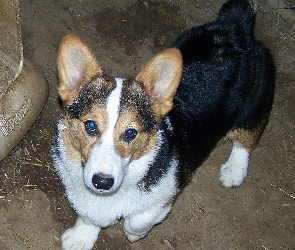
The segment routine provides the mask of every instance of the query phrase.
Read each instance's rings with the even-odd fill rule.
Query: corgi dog
[[[153,226],[163,221],[171,209],[176,196],[188,183],[194,171],[206,158],[223,137],[231,139],[233,143],[232,151],[227,162],[220,167],[220,180],[223,186],[231,187],[240,185],[247,175],[249,156],[254,149],[268,121],[272,106],[274,91],[274,64],[269,50],[260,42],[254,38],[253,30],[255,18],[254,10],[246,0],[230,0],[223,5],[215,21],[190,29],[178,38],[171,47],[158,54],[132,79],[124,79],[111,77],[104,74],[92,51],[81,39],[73,35],[66,36],[60,46],[58,54],[58,65],[60,84],[58,89],[63,109],[63,113],[57,125],[57,131],[52,148],[54,166],[64,186],[67,198],[78,215],[77,223],[71,228],[66,230],[61,237],[63,249],[92,249],[102,229],[113,225],[120,219],[124,219],[124,232],[130,242],[134,242],[146,236]]]

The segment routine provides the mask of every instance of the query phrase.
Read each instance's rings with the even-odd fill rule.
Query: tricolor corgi
[[[134,242],[146,236],[153,226],[163,221],[171,209],[176,196],[188,182],[194,171],[207,157],[222,137],[229,137],[234,144],[228,161],[220,167],[220,179],[223,186],[228,187],[240,185],[247,175],[249,156],[256,146],[268,120],[272,105],[274,90],[274,67],[271,55],[264,45],[254,38],[253,31],[255,16],[254,11],[247,1],[231,0],[223,5],[216,21],[188,30],[175,41],[172,47],[156,55],[133,80],[105,76],[93,53],[81,39],[73,35],[66,36],[60,46],[58,57],[58,65],[60,84],[58,89],[63,108],[63,114],[57,125],[57,132],[52,149],[54,165],[66,190],[67,198],[78,215],[75,226],[63,232],[62,239],[62,249],[91,249],[94,245],[101,229],[114,225],[119,219],[124,218],[124,232],[130,242]]]

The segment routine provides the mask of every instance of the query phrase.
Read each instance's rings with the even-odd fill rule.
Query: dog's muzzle
[[[109,175],[102,173],[97,173],[99,174],[94,174],[92,178],[92,183],[95,188],[95,189],[100,190],[109,190],[114,184],[114,178],[110,175]]]

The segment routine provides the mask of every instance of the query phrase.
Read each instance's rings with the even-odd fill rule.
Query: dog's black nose
[[[94,175],[93,174],[92,182],[95,188],[98,189],[108,190],[113,186],[114,182],[114,178],[113,178],[109,175],[107,175],[103,173],[99,173]]]

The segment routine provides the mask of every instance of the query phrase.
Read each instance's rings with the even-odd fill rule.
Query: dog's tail
[[[220,45],[226,47],[230,50],[239,51],[243,51],[253,45],[255,41],[254,34],[255,13],[254,9],[251,5],[247,0],[230,0],[223,5],[219,12],[217,20],[213,23],[207,26],[207,30],[216,31],[217,36],[215,38],[215,42]]]

